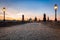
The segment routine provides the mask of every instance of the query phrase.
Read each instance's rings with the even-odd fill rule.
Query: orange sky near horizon
[[[5,17],[6,20],[22,20],[22,17],[15,18],[9,17]],[[25,20],[29,20],[27,19],[32,18],[33,21],[35,17],[31,16],[33,17],[25,16]],[[37,16],[37,20],[40,20],[38,19],[43,20],[43,17],[39,16]],[[0,16],[0,20],[3,20],[4,17],[2,16]],[[54,17],[51,17],[48,19],[53,20],[54,20]],[[60,17],[56,18],[59,20],[60,20]],[[47,17],[46,18],[47,20]]]

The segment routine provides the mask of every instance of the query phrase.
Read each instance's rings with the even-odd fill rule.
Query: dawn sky
[[[54,20],[52,19],[54,19],[54,13],[55,15],[54,11],[55,13],[54,8],[54,4],[57,4],[58,6],[58,15],[57,13],[58,17],[58,20],[60,20],[60,0],[0,0],[0,16],[3,16],[2,8],[5,7],[6,7],[6,17],[10,17],[15,19],[19,19],[22,20],[20,19],[22,14],[26,15],[25,16],[25,19],[27,19],[31,17],[32,18],[36,17],[35,16],[39,19],[39,18],[42,19],[43,19],[43,15],[45,12],[48,18],[49,15],[50,19]],[[0,17],[0,19],[1,19],[1,18]]]

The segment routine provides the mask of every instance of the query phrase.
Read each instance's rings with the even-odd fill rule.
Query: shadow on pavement
[[[51,28],[58,29],[60,29],[60,22],[41,22],[42,24],[47,26]]]

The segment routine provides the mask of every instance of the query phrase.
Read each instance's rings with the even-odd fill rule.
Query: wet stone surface
[[[27,23],[29,24],[18,25],[10,27],[0,27],[0,40],[60,40],[60,29],[56,29],[52,28],[40,23]]]

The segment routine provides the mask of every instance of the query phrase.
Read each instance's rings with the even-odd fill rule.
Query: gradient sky
[[[32,18],[36,17],[35,16],[39,19],[39,18],[42,19],[43,19],[43,15],[45,12],[48,18],[48,15],[50,19],[54,20],[54,13],[55,15],[54,10],[54,4],[57,4],[58,6],[58,11],[57,16],[58,14],[58,20],[60,20],[60,0],[0,0],[0,16],[3,16],[2,8],[5,7],[6,7],[6,17],[9,17],[17,19],[21,19],[21,15],[24,14],[25,15],[25,19],[27,19],[31,17]]]

